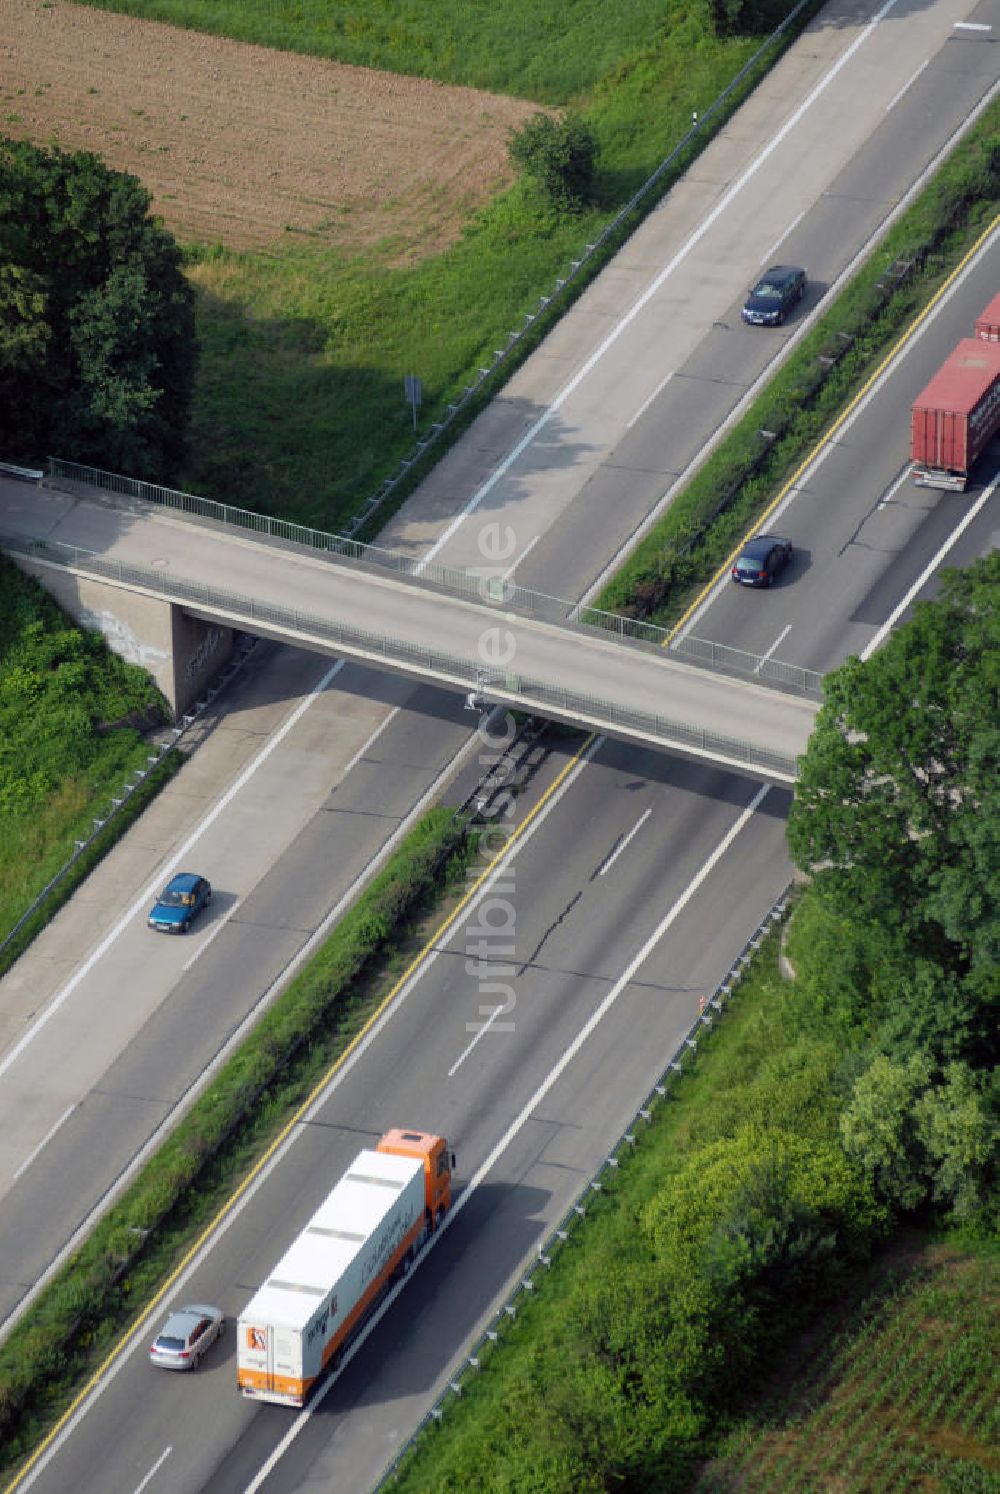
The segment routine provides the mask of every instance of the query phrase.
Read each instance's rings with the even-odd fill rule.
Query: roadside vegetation
[[[826,429],[844,409],[902,332],[1000,212],[1000,103],[990,107],[868,261],[814,327],[605,588],[595,604],[605,610],[669,625],[681,614],[694,593],[717,571]]]
[[[266,1153],[297,1121],[310,1095],[381,1005],[407,965],[419,931],[440,920],[444,900],[462,882],[477,853],[477,837],[453,811],[437,807],[422,819],[308,964],[288,986],[162,1146],[70,1260],[57,1273],[0,1348],[0,1471],[9,1471],[24,1459],[135,1317],[165,1284],[237,1185],[248,1181]]]
[[[866,1272],[859,1272],[839,1301],[777,1361],[756,1404],[739,1416],[691,1487],[695,1494],[770,1494],[777,1489],[836,1489],[846,1494],[868,1494],[869,1490],[920,1489],[989,1494],[1000,1486],[1000,1380],[995,1351],[1000,1304],[1000,1265],[996,1245],[904,1229]]]
[[[946,574],[940,602],[925,603],[869,663],[850,662],[828,677],[824,705],[806,756],[789,829],[793,856],[810,880],[787,930],[792,980],[781,973],[775,936],[699,1054],[611,1182],[487,1359],[402,1466],[399,1490],[669,1490],[838,1486],[846,1491],[907,1487],[916,1469],[932,1489],[995,1489],[998,1376],[989,1348],[1000,1328],[996,1237],[1000,1215],[996,1007],[1000,946],[1000,784],[997,741],[1000,556],[996,552],[964,572]],[[868,1274],[877,1251],[903,1227],[923,1230],[937,1279],[925,1287],[919,1270],[904,1273],[901,1288]],[[783,1384],[790,1404],[823,1435],[812,1441],[763,1403],[746,1406],[750,1387]],[[815,1381],[824,1354],[813,1346],[811,1371],[791,1386],[783,1377],[811,1339],[840,1328],[823,1381]]]
[[[107,807],[129,777],[148,768],[149,747],[143,734],[167,719],[167,706],[147,673],[112,654],[99,634],[83,632],[72,624],[38,584],[0,556],[0,918],[0,938],[7,934],[56,872],[70,859],[76,841],[90,835],[95,814]],[[63,901],[107,847],[99,842],[59,893]],[[165,764],[134,802],[133,817],[171,770]],[[33,925],[0,956],[0,972],[38,929]],[[49,919],[58,903],[51,902],[40,916]]]
[[[293,233],[270,254],[236,253],[214,244],[184,245],[189,277],[197,289],[201,363],[195,391],[191,447],[180,485],[209,497],[331,530],[343,527],[413,450],[415,438],[402,380],[414,373],[424,385],[417,434],[423,436],[532,313],[573,261],[689,130],[693,112],[705,112],[791,7],[793,0],[690,4],[685,0],[625,0],[611,12],[585,2],[472,8],[449,2],[403,8],[373,0],[351,6],[201,3],[143,2],[107,7],[261,43],[522,95],[571,112],[593,140],[597,153],[586,199],[556,205],[528,174],[466,223],[457,241],[443,251],[391,234],[360,256]],[[664,192],[690,162],[689,155],[661,185]]]
[[[791,1453],[764,1449],[771,1410],[746,1410],[745,1385],[794,1362],[818,1307],[858,1314],[859,1335],[843,1339],[829,1396],[855,1372],[862,1389],[876,1380],[883,1341],[864,1326],[917,1302],[912,1323],[939,1311],[923,1365],[938,1364],[939,1397],[919,1407],[919,1425],[941,1453],[940,1487],[992,1488],[996,1385],[975,1355],[955,1356],[940,1322],[974,1328],[975,1310],[958,1277],[984,1284],[978,1321],[996,1336],[996,1256],[978,1243],[997,1232],[996,1125],[997,814],[996,561],[975,568],[865,666],[851,664],[832,677],[792,823],[792,849],[814,880],[797,909],[787,944],[798,978],[782,978],[773,944],[609,1196],[554,1265],[545,1293],[525,1306],[485,1373],[406,1467],[402,1488],[521,1490],[722,1488],[751,1475],[754,1456],[777,1488]],[[535,47],[551,76],[531,96],[580,109],[599,146],[592,203],[559,209],[527,179],[480,216],[446,254],[409,263],[399,243],[384,243],[362,265],[306,244],[269,257],[187,248],[203,347],[185,484],[212,496],[335,529],[413,442],[401,375],[421,374],[427,424],[686,128],[757,44],[739,28],[759,20],[733,0],[700,11],[672,0],[666,16],[639,2],[619,31],[632,48],[611,59],[584,42]],[[449,817],[431,817],[366,895],[80,1252],[0,1350],[0,1467],[20,1460],[308,1092],[365,1021],[387,986],[374,970],[471,854]],[[604,604],[668,618],[710,570],[996,208],[1000,111],[993,109],[878,259],[780,375],[770,399],[737,429],[728,459],[641,552]],[[154,703],[117,682],[126,710],[110,716],[118,661],[96,678],[97,647],[83,635],[47,656],[48,633],[69,635],[56,617],[0,635],[0,752],[6,752],[8,672],[12,677],[11,762],[59,760],[61,735],[89,744],[29,807],[15,773],[10,823],[24,816],[19,856],[56,854],[92,816],[86,799],[146,752],[133,725],[93,732]],[[952,1239],[943,1267],[952,1297],[923,1298],[919,1269],[875,1307],[869,1261],[900,1224]],[[328,22],[329,5],[144,4],[107,7],[222,26]],[[872,1466],[908,1471],[916,1455],[905,1387],[862,1418]],[[417,52],[418,18],[370,4],[352,12],[379,66],[402,37]],[[529,40],[555,13],[506,9],[503,23]],[[21,740],[19,692],[39,704],[36,741]],[[460,8],[435,34],[461,59]],[[918,266],[886,293],[872,286],[906,258]],[[833,347],[832,373],[820,380],[806,366]],[[959,1406],[948,1397],[961,1369],[969,1384]],[[762,425],[778,435],[763,453],[756,433]],[[0,900],[10,896],[12,873],[0,871]],[[65,668],[58,704],[48,685]]]

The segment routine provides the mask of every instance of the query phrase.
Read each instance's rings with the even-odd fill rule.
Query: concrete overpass
[[[495,703],[739,769],[772,780],[792,783],[819,707],[814,687],[792,691],[761,682],[747,664],[747,679],[689,662],[647,640],[614,637],[597,628],[523,615],[526,600],[515,589],[463,577],[470,596],[457,595],[448,578],[393,574],[386,552],[355,550],[369,558],[355,560],[272,534],[263,538],[218,519],[179,514],[140,500],[0,482],[0,546],[24,569],[37,576],[71,615],[105,633],[115,650],[150,669],[174,710],[180,714],[218,668],[235,631],[245,631],[438,684]]]

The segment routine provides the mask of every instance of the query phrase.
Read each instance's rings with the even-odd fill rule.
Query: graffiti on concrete
[[[101,633],[112,651],[127,662],[140,666],[151,674],[155,674],[169,658],[168,652],[143,642],[122,620],[109,611],[94,611],[90,609],[77,609],[76,616],[81,626]]]
[[[189,683],[202,675],[206,666],[218,651],[228,630],[211,625],[206,631],[198,647],[187,662],[184,673],[185,682]]]

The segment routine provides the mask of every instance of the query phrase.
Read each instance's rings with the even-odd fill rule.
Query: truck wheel
[[[437,1211],[435,1217],[434,1225],[435,1233],[440,1229],[446,1214],[446,1209],[442,1206]]]

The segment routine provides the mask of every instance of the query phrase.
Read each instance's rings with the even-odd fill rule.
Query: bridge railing
[[[683,659],[707,668],[753,678],[819,699],[823,676],[817,671],[715,642],[687,636],[671,637],[669,631],[653,624],[522,587],[511,581],[421,559],[402,552],[348,538],[194,495],[60,459],[49,458],[50,476],[252,533],[266,539],[338,556],[342,562],[398,575],[457,596],[544,621],[598,629],[613,636],[663,647]]]
[[[34,562],[80,571],[214,612],[224,612],[231,623],[252,632],[258,627],[303,634],[350,653],[368,655],[410,673],[483,694],[487,700],[503,701],[607,730],[721,758],[791,783],[796,775],[796,760],[737,738],[708,731],[655,713],[630,708],[597,696],[571,691],[516,673],[497,673],[485,682],[481,661],[431,649],[404,639],[338,623],[295,609],[262,602],[259,598],[188,580],[156,569],[122,561],[59,542],[0,534],[0,549]]]

